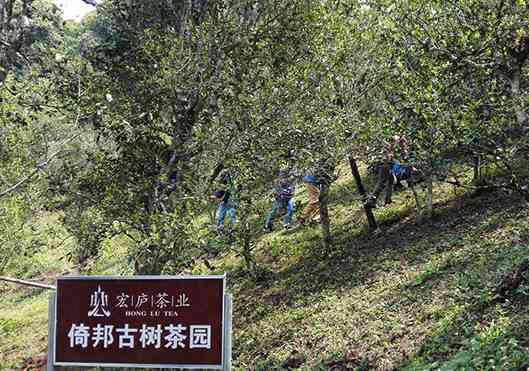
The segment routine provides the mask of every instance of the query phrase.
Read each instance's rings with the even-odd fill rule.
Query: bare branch
[[[8,277],[0,276],[0,281],[2,281],[14,283],[21,285],[34,287],[53,290],[57,290],[55,286],[38,283],[30,281],[22,280]]]

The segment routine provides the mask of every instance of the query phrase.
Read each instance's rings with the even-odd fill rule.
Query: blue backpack
[[[400,163],[395,163],[394,165],[393,163],[391,170],[392,172],[398,180],[405,180],[410,178],[411,176],[411,167],[406,165],[398,164]]]

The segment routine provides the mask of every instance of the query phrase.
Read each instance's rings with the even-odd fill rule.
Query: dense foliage
[[[428,215],[432,214],[433,181],[446,179],[457,186],[500,188],[529,197],[526,172],[518,165],[527,158],[526,65],[529,49],[526,27],[527,6],[525,2],[483,1],[442,2],[432,1],[244,1],[105,1],[79,24],[60,21],[58,9],[48,1],[5,0],[0,3],[1,81],[0,136],[1,195],[3,226],[0,235],[8,247],[32,215],[40,210],[61,210],[62,223],[78,242],[71,256],[81,268],[98,254],[103,241],[120,235],[130,240],[130,262],[137,273],[175,272],[192,269],[197,260],[226,248],[242,255],[251,269],[255,268],[251,252],[267,207],[265,198],[279,169],[288,169],[295,175],[317,174],[321,183],[322,240],[326,249],[332,249],[332,225],[328,215],[328,195],[338,171],[348,157],[369,163],[379,158],[395,133],[409,138],[411,153],[408,158],[426,178]],[[209,225],[213,217],[209,197],[224,169],[236,174],[240,220],[231,236],[219,236]],[[480,170],[484,163],[495,171],[495,178],[483,179]],[[465,182],[463,175],[469,166],[475,169],[474,183]],[[3,267],[16,253],[6,248],[2,253]]]
[[[240,369],[284,369],[299,364],[330,369],[407,367],[411,369],[517,369],[528,361],[525,303],[511,302],[512,296],[527,298],[527,203],[529,199],[529,123],[528,114],[529,2],[522,0],[289,0],[82,0],[95,9],[78,23],[64,20],[53,0],[0,0],[0,275],[44,279],[63,273],[101,274],[108,259],[115,274],[229,273],[238,306],[236,349]],[[317,179],[319,224],[267,235],[263,228],[274,199],[280,173],[297,186],[295,223],[308,201],[302,177],[310,175]],[[410,206],[404,192],[395,194],[392,206],[370,201],[379,185],[395,186],[388,176],[393,159],[417,168],[417,175],[408,182],[415,204]],[[219,197],[211,196],[228,190],[238,223],[217,227]],[[0,316],[0,338],[18,325]],[[329,355],[345,349],[339,361]]]

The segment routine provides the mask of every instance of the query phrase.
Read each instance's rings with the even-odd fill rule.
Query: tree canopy
[[[485,1],[315,1],[311,0],[215,1],[104,1],[79,23],[61,21],[58,7],[46,0],[4,0],[0,2],[0,175],[0,201],[5,208],[4,236],[16,233],[9,224],[14,212],[22,225],[33,209],[61,208],[63,225],[77,238],[78,249],[72,256],[81,265],[97,255],[102,241],[115,235],[131,239],[130,258],[136,273],[174,272],[187,269],[209,253],[212,245],[236,249],[252,265],[251,249],[267,206],[263,201],[280,169],[287,169],[299,179],[304,174],[316,174],[321,183],[322,240],[326,249],[332,249],[332,226],[326,205],[330,190],[346,159],[368,163],[379,160],[394,134],[409,138],[411,153],[409,159],[425,176],[430,202],[435,180],[448,180],[458,186],[484,186],[463,181],[465,170],[492,163],[502,176],[479,181],[529,198],[526,170],[517,165],[527,157],[527,61],[529,46],[526,30],[527,6],[525,2]],[[223,170],[234,172],[241,201],[241,220],[234,233],[235,246],[220,239],[203,218],[212,213],[208,195],[213,192]]]

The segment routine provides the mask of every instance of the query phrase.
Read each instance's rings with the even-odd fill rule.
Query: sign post
[[[56,295],[54,291],[49,298],[48,329],[48,350],[47,367],[46,371],[53,371],[54,367],[53,363],[54,349],[54,345],[55,341],[54,337],[55,317],[55,311]]]
[[[232,347],[232,296],[229,294],[225,294],[225,319],[224,342],[224,366],[223,371],[231,371]]]
[[[161,276],[111,277],[86,276],[82,277],[62,277],[57,280],[57,293],[50,298],[50,330],[48,370],[53,370],[53,366],[83,366],[87,367],[201,369],[231,370],[231,296],[225,293],[225,276],[165,277]]]

